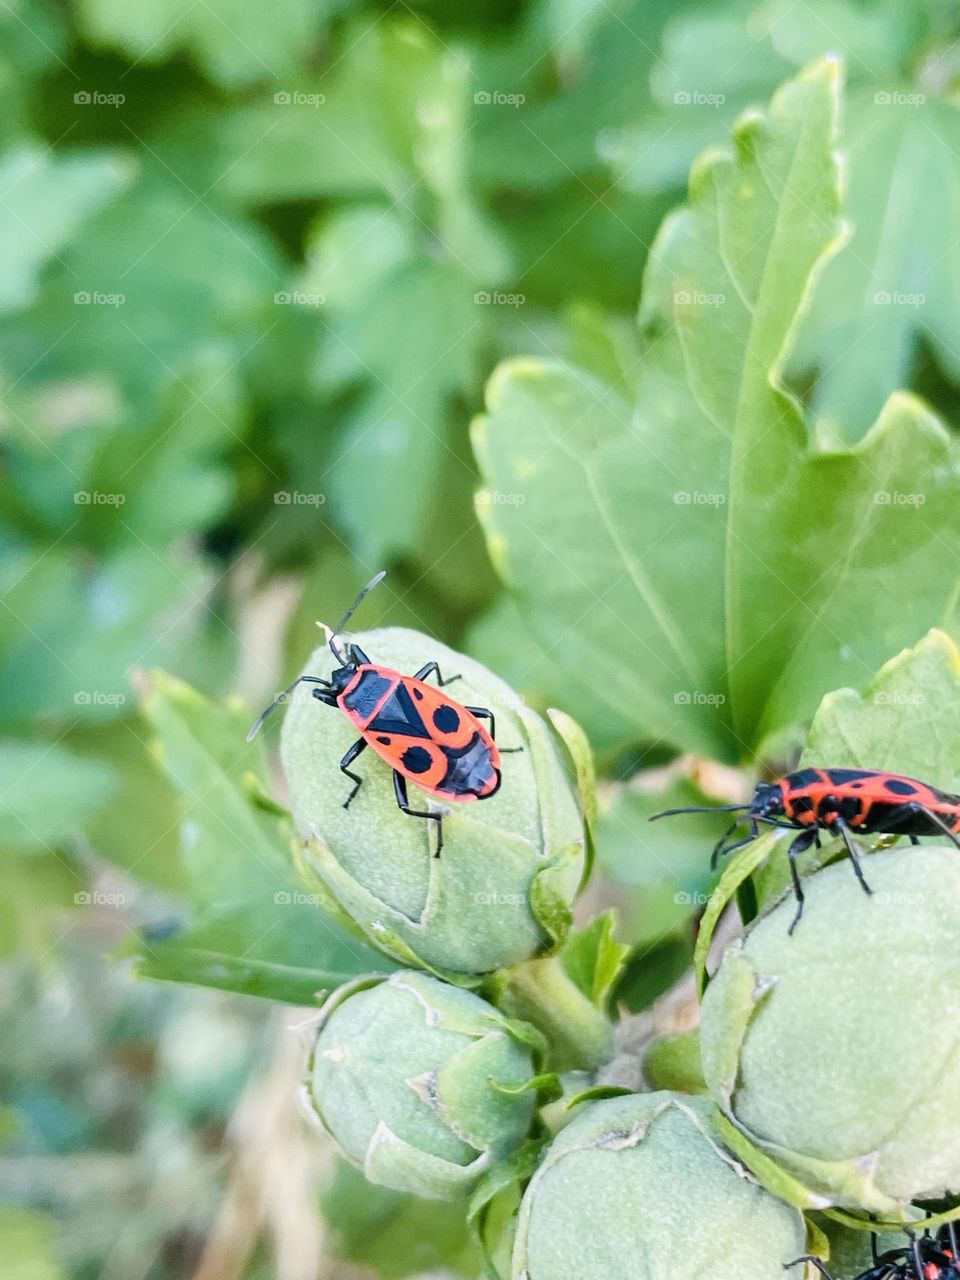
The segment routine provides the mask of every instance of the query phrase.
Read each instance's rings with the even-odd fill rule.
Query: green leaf
[[[960,106],[926,96],[911,84],[893,80],[853,97],[847,113],[846,145],[849,173],[848,213],[853,227],[850,249],[828,264],[811,313],[801,330],[793,366],[799,371],[815,366],[820,372],[813,403],[829,431],[842,438],[855,439],[867,430],[889,393],[907,384],[914,370],[918,337],[926,335],[953,381],[960,375],[960,251],[948,212],[960,193],[960,155],[957,148]]]
[[[466,69],[433,42],[401,25],[376,35],[368,31],[359,44],[381,74],[403,81],[418,111],[414,123],[398,116],[388,141],[400,161],[418,172],[412,185],[426,189],[433,199],[422,215],[411,217],[399,208],[370,203],[343,210],[319,226],[308,245],[308,266],[298,287],[322,306],[327,335],[316,370],[324,388],[360,390],[343,428],[328,475],[331,508],[362,559],[377,563],[396,555],[419,551],[428,535],[427,522],[434,501],[449,503],[450,495],[439,488],[451,475],[462,491],[474,481],[471,465],[459,457],[451,408],[454,397],[473,395],[479,351],[492,324],[489,290],[507,271],[503,248],[472,199],[460,146],[468,88]],[[331,102],[350,88],[334,84]]]
[[[735,896],[740,886],[759,868],[775,849],[778,833],[773,831],[739,850],[729,858],[725,865],[718,884],[709,897],[698,932],[695,946],[694,955],[698,992],[701,996],[709,981],[707,966],[714,933],[723,913]]]
[[[0,312],[12,309],[32,301],[40,271],[65,246],[89,217],[112,200],[132,178],[132,165],[119,154],[106,152],[53,153],[48,146],[22,141],[0,155],[0,188],[5,192],[0,212]]]
[[[659,934],[654,940],[635,945],[625,966],[624,972],[615,992],[616,1003],[631,1013],[638,1013],[648,1009],[677,983],[689,973],[695,944],[689,927],[678,927],[671,932]]]
[[[544,6],[546,37],[551,47],[562,61],[571,61],[581,57],[596,31],[613,18],[623,21],[625,16],[634,7],[629,0],[615,0],[610,5],[603,0],[548,0]]]
[[[152,675],[143,710],[153,732],[158,760],[179,794],[179,835],[192,912],[189,928],[166,937],[167,930],[147,931],[139,968],[146,976],[218,987],[297,1004],[311,1003],[323,992],[359,974],[390,972],[395,966],[338,924],[316,892],[305,892],[297,880],[277,819],[253,801],[245,775],[265,773],[261,745],[245,743],[249,714],[238,705],[217,706],[171,676],[158,671]]]
[[[3,837],[6,842],[25,850],[40,849],[70,834],[76,834],[86,821],[107,803],[116,785],[116,774],[105,762],[88,759],[60,745],[0,739],[0,811],[3,821]]]
[[[502,223],[518,267],[518,289],[525,299],[526,311],[521,313],[522,332],[504,347],[510,352],[530,350],[532,339],[530,313],[534,305],[557,309],[567,306],[571,298],[586,299],[604,307],[625,312],[634,310],[638,283],[659,223],[676,201],[677,193],[644,198],[616,187],[608,190],[607,179],[601,180],[603,195],[600,199],[590,182],[569,180],[563,187],[532,195]],[[590,128],[591,145],[596,148],[595,129]],[[570,178],[569,169],[563,167],[563,176]],[[518,112],[521,121],[526,125],[526,116]]]
[[[627,394],[636,389],[636,369],[640,352],[639,336],[626,318],[610,314],[589,303],[578,303],[570,307],[565,317],[568,334],[569,359],[588,372],[608,382],[611,387],[623,394]]]
[[[617,921],[615,912],[611,909],[597,916],[584,928],[571,931],[559,955],[566,971],[580,989],[598,1008],[606,1009],[609,1005],[612,993],[620,977],[630,949],[615,938]]]
[[[645,792],[622,786],[607,796],[598,831],[598,870],[616,891],[623,938],[643,951],[680,928],[705,906],[714,876],[710,868],[710,851],[730,822],[730,814],[696,814],[667,818],[652,825],[650,817],[663,809],[709,804],[712,800],[690,782],[681,779],[659,792]]]
[[[630,739],[631,726],[627,718],[618,718],[615,709],[598,706],[590,692],[582,689],[560,662],[557,643],[545,644],[534,634],[515,600],[503,595],[492,608],[478,619],[469,632],[466,652],[494,670],[524,697],[525,701],[545,713],[552,704],[561,704],[586,730],[595,750],[605,750]]]
[[[129,55],[133,62],[160,62],[181,49],[188,49],[212,79],[230,89],[266,79],[274,81],[297,72],[305,50],[317,36],[328,5],[321,0],[278,0],[267,9],[243,4],[241,0],[206,0],[198,5],[186,0],[82,0],[79,11],[84,33],[91,43],[117,49]]]
[[[162,396],[155,420],[133,427],[125,424],[103,436],[83,483],[97,493],[120,493],[124,498],[120,509],[89,504],[81,507],[81,536],[92,542],[164,545],[196,530],[210,527],[225,514],[234,490],[234,480],[227,470],[227,456],[236,446],[243,430],[243,398],[233,359],[225,348],[208,348],[197,353],[173,386]]]
[[[583,877],[584,883],[589,876],[595,854],[594,843],[597,822],[596,767],[589,741],[581,726],[566,712],[557,708],[550,708],[547,712],[547,717],[554,731],[563,743],[567,753],[576,783],[577,793],[587,832],[588,848],[588,858]]]
[[[755,755],[768,737],[808,718],[841,669],[867,674],[920,629],[953,616],[956,594],[942,567],[960,548],[960,487],[955,452],[943,427],[910,396],[894,396],[865,440],[848,452],[817,450],[798,406],[781,388],[781,364],[818,270],[840,237],[838,177],[833,147],[839,71],[833,61],[816,65],[778,92],[767,115],[751,112],[736,127],[734,153],[711,151],[693,169],[689,205],[666,220],[651,256],[641,314],[649,342],[636,406],[576,370],[541,360],[512,361],[498,369],[488,390],[488,414],[475,425],[475,446],[489,490],[516,497],[481,509],[492,556],[544,644],[554,643],[566,668],[591,694],[597,712],[635,723],[636,733],[731,760]],[[912,506],[884,502],[881,494],[891,489],[918,496]],[[861,626],[882,591],[885,611],[874,627]]]
[[[149,547],[126,548],[96,563],[88,553],[74,552],[63,542],[44,551],[28,545],[12,548],[0,561],[0,578],[7,619],[0,633],[0,701],[8,726],[28,726],[40,718],[99,722],[122,714],[129,698],[126,673],[138,664],[176,655],[184,628],[182,614],[168,613],[186,595],[196,599],[202,592],[203,572],[194,559],[173,551],[161,558]]]
[[[660,58],[651,72],[652,108],[602,137],[602,153],[622,189],[648,194],[680,185],[694,159],[753,100],[766,98],[778,83],[791,73],[793,66],[758,35],[757,27],[763,22],[763,12],[747,5],[738,13],[725,6],[683,12],[665,29]]]
[[[583,195],[581,214],[606,203],[606,183],[596,192],[590,187],[590,174],[598,168],[598,142],[610,129],[649,109],[649,70],[657,64],[662,28],[677,8],[668,0],[647,0],[598,6],[591,0],[550,0],[538,5],[509,45],[501,39],[487,42],[477,56],[475,84],[480,92],[472,115],[478,177],[484,186],[547,196],[541,218],[548,221],[562,183]],[[567,233],[566,251],[575,253],[583,229],[566,222],[558,233]],[[553,238],[541,219],[540,252],[549,251]],[[494,91],[521,96],[520,102],[494,100]],[[511,223],[523,211],[510,202]],[[613,221],[601,206],[598,212],[609,227]],[[631,222],[623,241],[628,244],[635,229]],[[553,74],[546,74],[550,56],[557,65]],[[618,264],[607,262],[605,268],[614,275]]]
[[[25,100],[34,89],[36,79],[54,66],[65,52],[68,42],[65,15],[48,0],[11,0],[0,12],[0,93],[7,113],[1,127],[3,134],[27,131],[28,127]]]
[[[242,203],[260,204],[329,196],[353,199],[388,196],[394,208],[410,219],[412,230],[427,231],[435,221],[440,241],[458,258],[482,265],[481,275],[497,269],[501,260],[494,233],[474,201],[466,171],[468,154],[463,143],[473,121],[467,116],[475,86],[466,51],[437,38],[423,21],[368,14],[345,28],[340,55],[333,57],[324,75],[303,74],[289,87],[291,101],[277,100],[272,87],[259,99],[215,117],[203,116],[208,141],[200,157],[189,157],[191,134],[183,125],[166,128],[159,145],[181,173],[181,157],[190,166],[201,191],[214,185],[219,193]]]
[[[950,638],[934,629],[912,649],[906,649],[883,666],[861,693],[849,688],[826,694],[814,718],[800,765],[839,765],[886,770],[918,777],[941,789],[953,790],[960,774],[960,653]]]
[[[74,425],[67,448],[62,441],[60,423],[50,421],[56,398],[41,391],[15,402],[14,413],[6,429],[6,465],[0,492],[20,514],[19,525],[28,535],[39,536],[40,526],[67,532],[72,540],[103,550],[128,545],[137,548],[161,546],[209,525],[224,515],[233,491],[233,481],[226,471],[227,454],[236,447],[243,427],[241,391],[237,374],[226,349],[208,348],[197,352],[174,385],[167,389],[147,420],[119,413],[119,406],[87,384],[88,406],[83,403],[83,392],[77,392],[84,419]],[[52,468],[51,450],[59,465]]]
[[[712,1113],[712,1125],[723,1145],[737,1157],[763,1187],[786,1202],[804,1210],[823,1208],[823,1197],[812,1195],[800,1181],[788,1173],[765,1153],[753,1145],[736,1124],[718,1109]]]
[[[935,23],[921,5],[906,7],[896,1],[871,8],[855,0],[746,0],[742,2],[680,10],[665,30],[659,57],[650,75],[654,107],[602,135],[602,155],[610,164],[621,187],[636,192],[655,192],[679,183],[698,153],[744,109],[768,97],[779,83],[807,63],[828,52],[846,60],[851,81],[873,80],[879,88],[890,89],[936,39]]]
[[[91,221],[46,273],[35,304],[0,331],[0,356],[17,377],[35,384],[51,378],[96,377],[119,390],[139,412],[152,412],[151,396],[192,365],[201,348],[221,346],[235,363],[246,357],[274,318],[274,296],[283,284],[283,261],[264,232],[214,208],[158,165]],[[211,264],[215,264],[216,287],[211,289]]]
[[[874,78],[887,82],[912,61],[936,35],[937,26],[946,17],[937,14],[935,5],[921,4],[905,6],[896,2],[868,6],[857,0],[802,0],[798,5],[786,0],[774,0],[768,4],[755,7],[747,20],[746,27],[755,21],[778,52],[798,66],[820,55],[825,48],[833,50],[848,62],[851,79]]]
[[[385,1280],[397,1280],[414,1272],[434,1271],[440,1268],[462,1275],[475,1275],[479,1266],[479,1257],[467,1224],[466,1210],[463,1204],[428,1201],[368,1183],[360,1172],[339,1160],[332,1179],[322,1193],[321,1206],[328,1223],[336,1256],[346,1261],[370,1267]]]
[[[110,803],[97,811],[84,823],[84,833],[94,852],[141,881],[173,894],[185,892],[186,880],[181,860],[176,793],[150,751],[146,727],[140,718],[128,717],[117,723],[69,737],[70,744],[88,759],[109,769],[114,777],[114,789]]]
[[[501,1280],[509,1271],[518,1209],[523,1187],[536,1169],[546,1144],[543,1138],[528,1140],[509,1156],[497,1162],[483,1178],[468,1202],[467,1219],[483,1256],[482,1280]]]
[[[231,907],[199,918],[200,922],[167,938],[163,924],[156,931],[146,930],[139,939],[137,973],[147,978],[205,986],[302,1006],[318,1005],[328,993],[363,971],[384,971],[390,964],[372,951],[364,965],[362,944],[323,916],[323,908],[292,888],[284,905],[265,909],[259,903],[244,907]]]
[[[377,295],[363,310],[341,326],[335,337],[356,363],[354,372],[375,380],[346,424],[329,477],[331,506],[363,559],[378,563],[423,542],[425,516],[434,493],[433,482],[450,450],[448,405],[457,388],[466,388],[481,335],[483,308],[473,304],[474,285],[455,264],[423,260],[411,261],[383,281]]]

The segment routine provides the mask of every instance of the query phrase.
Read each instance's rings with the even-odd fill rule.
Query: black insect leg
[[[749,818],[750,834],[728,846],[724,846],[726,839],[739,824],[739,820],[731,826],[712,851],[710,865],[712,871],[716,869],[720,856],[726,856],[746,846],[758,838],[759,832],[757,821]]]
[[[827,1280],[834,1280],[833,1276],[821,1259],[813,1255],[804,1255],[791,1262],[784,1265],[785,1271],[801,1264],[812,1264],[823,1277]]]
[[[442,849],[442,814],[412,809],[409,804],[405,777],[398,772],[394,771],[394,786],[397,803],[402,812],[410,816],[433,821],[437,824],[437,847],[433,856],[439,857]]]
[[[816,827],[799,832],[788,848],[788,859],[797,905],[796,913],[788,931],[792,935],[803,915],[805,899],[800,876],[796,861],[798,857],[816,842],[817,834]]]
[[[346,810],[349,806],[364,781],[362,777],[352,772],[349,767],[365,749],[368,745],[366,739],[360,737],[348,750],[341,759],[339,767],[342,772],[355,783],[343,806]]]
[[[465,709],[478,718],[488,720],[490,728],[490,735],[496,742],[495,721],[493,712],[487,708],[474,706],[465,706]]]
[[[848,855],[853,865],[858,880],[865,893],[871,895],[872,891],[864,876],[858,853],[847,826],[842,818],[838,818],[834,824],[832,830],[839,832],[844,843]]]
[[[952,1254],[955,1265],[960,1261],[960,1239],[958,1241],[957,1226],[955,1221],[951,1221],[945,1224],[944,1230],[946,1234],[949,1247]]]
[[[725,848],[726,842],[741,824],[742,819],[738,817],[725,831],[714,847],[711,853],[710,866],[714,871],[720,857],[726,852]]]
[[[924,806],[915,802],[911,807],[917,812],[923,815],[942,831],[952,842],[960,850],[960,840],[957,836],[943,820],[935,813]]]
[[[918,836],[910,834],[909,837],[910,842],[912,846],[920,846],[920,840]]]
[[[489,721],[491,738],[496,742],[495,721],[493,712],[488,708],[473,706],[466,706],[465,709],[476,717],[482,719],[486,719]],[[524,748],[520,747],[509,748],[499,747],[500,754],[522,752]]]
[[[913,1262],[917,1277],[923,1277],[925,1271],[924,1260],[922,1256],[919,1244],[912,1232],[908,1232],[911,1243],[911,1253]]]
[[[753,842],[757,837],[751,834],[720,850],[715,856],[711,855],[711,870],[715,870],[720,856],[726,856],[738,851],[740,849]]]
[[[444,679],[436,661],[430,661],[413,674],[413,678],[419,680],[424,680],[432,673],[436,673],[438,685],[442,687],[462,678],[460,674]]]

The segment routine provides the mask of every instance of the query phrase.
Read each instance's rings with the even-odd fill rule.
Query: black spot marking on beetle
[[[804,788],[822,781],[821,775],[819,771],[815,769],[806,769],[795,772],[789,775],[788,780],[792,790]]]
[[[377,741],[381,744],[386,745],[390,745],[392,739],[386,736],[378,736]]]
[[[839,785],[851,784],[856,785],[873,776],[869,770],[864,770],[848,768],[836,768],[827,770],[827,777],[833,782]]]
[[[452,733],[458,728],[460,721],[459,715],[455,708],[446,704],[437,707],[433,716],[433,722],[438,731],[445,733]]]
[[[817,805],[817,814],[819,819],[823,822],[829,823],[835,820],[838,814],[839,806],[839,801],[837,796],[833,794],[829,794],[821,797]]]
[[[849,796],[841,798],[839,809],[841,818],[852,824],[858,823],[860,819],[862,806],[862,800],[858,797]]]
[[[431,766],[432,758],[429,752],[424,748],[417,746],[411,746],[406,749],[401,758],[403,767],[411,773],[420,774],[427,772]]]
[[[898,795],[913,795],[917,793],[918,789],[914,784],[900,779],[890,779],[886,781],[885,787],[888,792]]]

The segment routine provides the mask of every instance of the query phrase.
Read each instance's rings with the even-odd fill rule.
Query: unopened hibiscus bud
[[[324,1129],[371,1182],[431,1198],[452,1199],[469,1193],[492,1164],[514,1150],[527,1135],[535,1104],[535,1091],[521,1088],[535,1075],[532,1056],[537,1037],[529,1029],[509,1021],[476,995],[415,971],[401,971],[384,980],[360,981],[344,987],[325,1005],[307,1080],[308,1103]]]
[[[340,772],[340,760],[360,734],[339,709],[324,706],[310,696],[310,686],[300,686],[287,711],[282,734],[282,760],[306,862],[364,933],[402,962],[451,973],[481,973],[523,961],[549,947],[563,929],[584,870],[585,836],[580,800],[562,759],[563,747],[551,729],[510,688],[481,665],[414,631],[392,628],[350,636],[377,664],[408,675],[432,658],[445,678],[462,677],[444,690],[459,704],[489,708],[495,718],[495,741],[510,752],[501,756],[502,782],[496,794],[466,804],[440,800],[407,782],[410,807],[443,814],[443,850],[436,858],[437,824],[407,815],[398,808],[390,765],[368,749],[350,767],[363,781],[348,809],[343,806],[354,784]],[[328,648],[320,647],[304,670],[326,678],[336,664]]]
[[[768,1193],[720,1146],[711,1129],[712,1104],[704,1099],[663,1092],[585,1103],[576,1118],[554,1140],[525,1192],[519,1216],[512,1271],[513,1280],[609,1280],[613,1277],[662,1277],[674,1280],[785,1280],[785,1265],[805,1252],[805,1229],[800,1213]]]
[[[874,893],[865,896],[846,861],[833,864],[804,881],[807,899],[803,920],[792,936],[788,932],[795,904],[785,900],[729,946],[702,1005],[701,1039],[704,1073],[712,1095],[742,1132],[815,1205],[834,1204],[889,1216],[914,1200],[931,1200],[960,1191],[960,1056],[956,1044],[960,1015],[960,853],[953,847],[898,848],[864,858],[864,873]]]

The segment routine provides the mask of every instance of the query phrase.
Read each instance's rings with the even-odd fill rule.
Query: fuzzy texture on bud
[[[763,1190],[719,1144],[711,1131],[712,1106],[707,1100],[668,1093],[651,1093],[584,1104],[579,1114],[555,1139],[525,1192],[519,1215],[512,1270],[513,1280],[634,1280],[638,1277],[668,1277],[672,1280],[784,1280],[784,1266],[806,1251],[802,1215]]]
[[[831,1203],[884,1214],[916,1199],[933,1199],[960,1189],[960,857],[954,847],[898,848],[862,859],[872,896],[864,895],[845,859],[804,880],[807,898],[803,919],[792,936],[787,933],[795,903],[785,900],[729,946],[704,999],[700,1029],[704,1073],[712,1095],[749,1139],[789,1178],[811,1193],[808,1203]]]
[[[492,1164],[514,1150],[527,1135],[535,1104],[535,1092],[520,1088],[534,1076],[532,1050],[536,1037],[524,1024],[512,1023],[480,997],[418,972],[401,971],[384,980],[359,980],[340,989],[324,1006],[306,1087],[308,1111],[372,1183],[431,1198],[453,1199],[469,1193]]]
[[[521,962],[543,950],[564,927],[583,873],[585,841],[579,798],[562,762],[557,738],[540,717],[527,709],[511,689],[481,665],[416,632],[394,628],[351,636],[377,664],[410,675],[430,659],[438,661],[444,678],[462,676],[445,691],[460,704],[487,707],[494,713],[497,744],[523,751],[502,756],[502,785],[495,796],[465,804],[439,802],[408,782],[410,807],[443,812],[443,852],[435,858],[436,824],[406,815],[397,808],[390,766],[368,748],[351,768],[365,780],[347,810],[342,807],[353,785],[339,770],[339,760],[360,735],[339,709],[324,706],[310,696],[309,686],[300,686],[284,718],[282,761],[307,864],[365,934],[401,962],[451,974],[480,973]],[[327,678],[336,664],[328,648],[320,647],[304,670]]]

